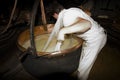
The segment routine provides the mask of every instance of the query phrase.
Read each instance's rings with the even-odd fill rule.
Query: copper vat
[[[46,40],[47,42],[47,37],[45,36],[49,36],[49,32],[47,32],[44,30],[42,25],[40,26],[36,26],[34,29],[35,42],[38,39],[40,39],[40,41],[34,43],[36,43],[37,54],[37,58],[35,55],[29,54],[29,52],[28,51],[28,55],[26,55],[22,61],[22,63],[26,71],[27,71],[32,75],[38,78],[48,75],[60,73],[64,73],[71,74],[77,70],[79,63],[80,56],[82,43],[82,39],[78,38],[74,36],[70,37],[66,37],[66,38],[68,40],[64,41],[65,42],[62,49],[60,50],[62,51],[55,51],[51,50],[51,47],[54,47],[54,43],[56,43],[54,39],[51,45],[50,44],[50,49],[46,50],[48,51],[42,52],[41,50],[42,48],[39,51],[39,48],[37,48],[37,45],[41,46],[39,47],[43,47],[45,42]],[[30,31],[28,30],[23,31],[20,35],[19,35],[17,43],[18,45],[18,47],[22,55],[26,54],[25,53],[25,52],[30,45],[28,46],[23,46],[27,43],[29,44],[30,35]],[[49,24],[46,26],[50,26],[52,27],[55,25],[53,24]],[[71,39],[72,37],[72,42],[74,43],[71,43]],[[70,44],[69,46],[65,46],[68,45],[69,42]]]

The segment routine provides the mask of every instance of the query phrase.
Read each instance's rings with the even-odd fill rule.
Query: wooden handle
[[[43,0],[41,0],[40,3],[41,4],[41,8],[42,20],[45,32],[46,30],[47,32],[47,23],[45,13],[44,9]]]

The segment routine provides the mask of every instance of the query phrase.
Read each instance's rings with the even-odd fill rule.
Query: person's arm
[[[78,33],[83,33],[90,29],[91,28],[91,24],[90,21],[84,19],[78,18],[78,20],[76,22],[69,26],[61,29],[59,32],[58,37],[58,41],[64,41],[64,36],[65,34]]]

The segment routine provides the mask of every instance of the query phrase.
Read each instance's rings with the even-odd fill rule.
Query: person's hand
[[[64,29],[61,29],[58,34],[57,40],[60,41],[64,41],[65,35],[65,33]]]
[[[58,34],[57,39],[57,43],[55,49],[55,51],[60,51],[61,46],[64,40],[65,35],[65,31],[64,33],[63,29],[61,29]]]
[[[63,41],[59,40],[61,41],[58,40],[56,46],[55,47],[55,51],[60,51],[61,46]]]

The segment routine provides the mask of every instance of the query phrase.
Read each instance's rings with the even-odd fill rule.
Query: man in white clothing
[[[50,9],[47,9],[50,15],[51,14],[56,20],[57,18],[57,20],[53,29],[50,37],[48,41],[48,45],[49,43],[49,41],[53,35],[54,34],[58,35],[57,39],[58,41],[56,45],[56,49],[54,50],[59,51],[60,49],[61,44],[62,46],[62,42],[63,42],[65,37],[63,37],[67,34],[73,34],[83,39],[84,41],[82,47],[81,57],[80,58],[78,70],[80,74],[78,74],[79,79],[82,80],[87,80],[91,69],[96,59],[98,54],[104,46],[106,42],[107,38],[106,34],[104,33],[104,29],[95,21],[87,14],[79,8],[74,8],[64,9],[60,4],[56,3],[52,4],[50,5],[52,6],[47,7]],[[47,47],[47,44],[46,45]]]

